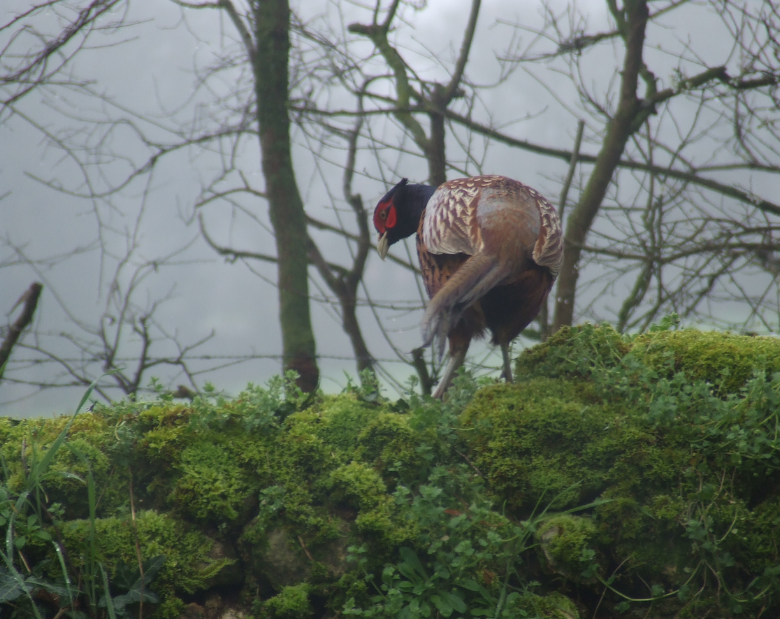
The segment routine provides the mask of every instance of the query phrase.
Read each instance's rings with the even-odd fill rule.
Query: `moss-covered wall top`
[[[140,616],[156,618],[400,616],[490,617],[780,617],[780,340],[684,330],[660,330],[628,339],[608,327],[588,326],[565,330],[517,358],[518,384],[476,383],[462,375],[444,404],[411,394],[393,403],[381,397],[371,380],[338,396],[304,396],[291,383],[276,379],[266,388],[250,387],[236,398],[202,397],[186,404],[169,400],[100,406],[71,418],[19,421],[0,418],[3,479],[0,489],[0,613],[39,617]]]

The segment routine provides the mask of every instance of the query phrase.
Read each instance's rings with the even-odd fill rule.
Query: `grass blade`
[[[31,482],[38,481],[48,468],[59,449],[65,440],[68,432],[72,424],[91,394],[101,376],[90,384],[82,398],[75,412],[66,426],[58,436],[47,451],[43,458],[32,467],[30,472]]]
[[[52,541],[53,545],[61,567],[62,572],[66,585],[71,609],[75,609],[71,582],[64,559],[61,547],[58,542]]]
[[[101,563],[99,567],[102,577],[103,584],[105,593],[106,603],[107,608],[110,619],[116,619],[114,604],[110,594],[108,578],[103,567]]]

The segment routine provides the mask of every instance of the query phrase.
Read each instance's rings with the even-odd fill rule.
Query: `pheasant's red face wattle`
[[[374,215],[374,224],[376,229],[380,234],[384,234],[389,229],[395,227],[397,220],[397,215],[395,206],[390,202],[380,202],[377,206]]]

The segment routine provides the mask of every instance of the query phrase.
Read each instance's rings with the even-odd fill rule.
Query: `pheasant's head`
[[[400,235],[398,226],[399,222],[399,208],[403,209],[403,195],[404,189],[409,180],[404,178],[391,189],[378,203],[375,209],[373,219],[375,228],[379,234],[377,245],[377,250],[380,256],[384,260],[389,250],[389,246],[408,235]]]

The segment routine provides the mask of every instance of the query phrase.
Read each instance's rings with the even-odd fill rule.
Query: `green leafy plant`
[[[58,603],[58,615],[67,612],[77,619],[84,616],[99,617],[104,607],[111,619],[125,614],[127,604],[160,601],[147,587],[166,560],[161,556],[150,559],[140,569],[144,575],[137,574],[120,563],[113,586],[120,593],[111,598],[107,576],[97,553],[95,524],[97,501],[95,483],[87,457],[68,441],[68,434],[77,416],[89,398],[94,387],[94,382],[84,394],[74,414],[49,447],[41,451],[34,438],[30,436],[28,454],[23,456],[21,488],[14,491],[9,487],[10,472],[1,446],[0,453],[5,480],[0,486],[0,527],[5,529],[3,548],[0,552],[0,604],[14,608],[16,615],[32,614],[38,619],[42,619],[42,599]],[[68,564],[62,543],[51,534],[57,529],[63,509],[58,503],[48,504],[45,482],[54,475],[50,470],[56,455],[63,448],[70,450],[85,466],[88,472],[86,480],[70,472],[55,473],[81,482],[87,486],[90,528],[87,552],[82,570],[76,570]],[[28,547],[34,548],[51,543],[61,571],[56,579],[48,574],[46,561],[31,562],[24,556]],[[19,604],[26,598],[27,605]]]
[[[149,586],[165,562],[165,556],[159,555],[144,562],[141,568],[121,562],[116,566],[114,578],[110,582],[109,595],[103,594],[98,601],[97,607],[106,608],[110,603],[116,616],[122,617],[126,614],[128,605],[135,603],[141,604],[147,602],[155,604],[159,602],[158,596],[153,592],[149,590]]]
[[[239,420],[247,432],[266,434],[272,433],[278,430],[280,423],[291,414],[304,408],[311,403],[312,395],[302,392],[296,383],[298,377],[296,372],[288,371],[284,377],[274,376],[268,382],[265,388],[251,383],[234,398],[228,398],[209,384],[204,386],[203,393],[195,397],[192,402],[193,413],[190,418],[191,427],[196,431],[206,431],[210,428],[221,427],[235,420]]]
[[[399,485],[394,494],[396,503],[403,507],[405,521],[414,529],[417,548],[401,547],[399,562],[382,566],[380,578],[372,571],[365,546],[351,548],[351,559],[356,562],[365,582],[375,589],[369,605],[359,605],[353,597],[345,604],[344,615],[409,619],[434,616],[434,612],[443,617],[519,617],[532,587],[523,581],[519,569],[524,562],[524,553],[535,546],[534,535],[541,523],[554,515],[545,509],[523,521],[516,522],[498,513],[488,498],[481,477],[466,464],[435,466],[427,482],[414,491]],[[563,513],[593,508],[599,501]]]
[[[39,453],[35,443],[31,442],[29,460],[23,470],[23,487],[18,493],[12,493],[8,487],[8,469],[4,462],[5,483],[0,496],[0,515],[5,531],[5,547],[0,553],[4,566],[4,573],[0,574],[0,585],[5,593],[0,599],[3,602],[12,602],[25,595],[35,616],[40,619],[41,615],[32,596],[32,591],[39,587],[56,595],[67,594],[67,599],[71,600],[75,597],[68,578],[64,577],[65,587],[32,573],[22,553],[31,534],[41,541],[53,543],[58,551],[58,556],[62,556],[62,549],[51,539],[51,535],[42,529],[45,493],[43,483],[53,459],[66,440],[68,432],[78,414],[89,398],[94,387],[94,383],[86,391],[72,417],[51,445],[43,453]],[[23,564],[30,574],[25,577],[19,569],[19,564]]]

